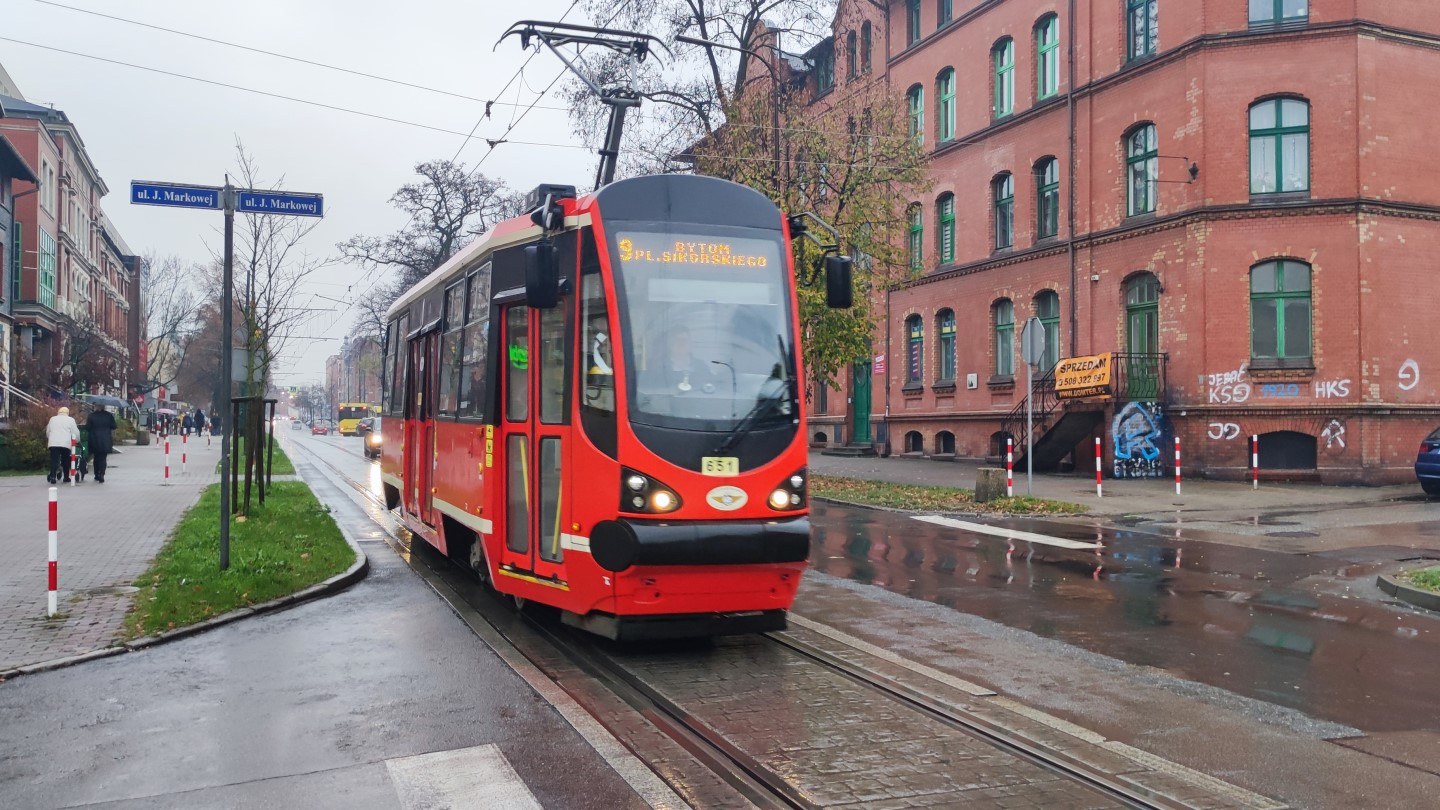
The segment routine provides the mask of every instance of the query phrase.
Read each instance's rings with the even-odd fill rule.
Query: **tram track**
[[[546,610],[517,610],[492,590],[481,587],[443,555],[414,548],[403,528],[386,527],[386,542],[409,557],[412,568],[419,563],[448,585],[450,591],[644,761],[671,760],[669,769],[654,768],[678,793],[708,807],[713,803],[684,780],[684,768],[675,769],[672,756],[655,757],[624,723],[616,721],[616,703],[597,698],[595,689],[576,680],[577,673],[593,681],[717,779],[745,803],[764,808],[815,808],[833,804],[813,788],[822,777],[776,766],[773,740],[735,738],[704,716],[705,706],[679,698],[648,676],[641,662],[647,655],[559,624]],[[1191,806],[1026,739],[952,703],[839,657],[789,631],[756,636],[757,646],[768,648],[767,656],[784,656],[784,670],[808,669],[808,678],[835,684],[834,689],[861,689],[878,703],[882,714],[904,717],[899,724],[938,724],[1004,757],[1011,757],[1057,779],[1079,787],[1094,800],[1089,806],[1175,808]],[[383,511],[383,499],[315,448],[295,442],[311,458]],[[924,800],[944,802],[944,795],[919,796]],[[952,799],[963,804],[968,795],[958,792]],[[330,447],[359,456],[346,448],[327,443]],[[715,799],[714,806],[736,803]],[[801,728],[815,731],[808,721]],[[557,663],[556,653],[569,665]]]

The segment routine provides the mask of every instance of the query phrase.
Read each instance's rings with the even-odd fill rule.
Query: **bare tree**
[[[620,160],[620,173],[632,175],[670,172],[690,168],[679,157],[694,143],[714,134],[726,121],[728,112],[758,78],[769,80],[769,69],[783,73],[783,58],[774,51],[781,45],[800,54],[828,34],[835,0],[638,0],[620,5],[610,0],[586,0],[586,9],[596,24],[638,31],[672,43],[678,35],[689,35],[724,45],[759,51],[760,62],[724,48],[706,49],[683,45],[674,48],[674,58],[646,60],[636,71],[636,88],[649,103],[627,117],[625,143]],[[566,86],[573,130],[593,146],[604,135],[607,108],[578,80]],[[632,71],[624,55],[587,53],[583,58],[591,76],[602,87],[625,83]],[[758,69],[766,75],[751,75]]]
[[[173,385],[180,371],[181,355],[187,338],[196,324],[196,278],[203,278],[203,269],[186,263],[177,256],[158,257],[152,254],[142,258],[140,273],[142,308],[141,319],[144,326],[148,358],[146,378],[133,381],[133,386],[142,393]]]
[[[356,303],[360,314],[351,336],[379,339],[384,312],[403,293],[500,220],[519,213],[522,198],[503,183],[479,173],[467,172],[464,165],[437,159],[414,166],[420,181],[404,185],[393,194],[389,202],[409,217],[405,228],[385,236],[356,235],[336,246],[344,259],[386,276]]]

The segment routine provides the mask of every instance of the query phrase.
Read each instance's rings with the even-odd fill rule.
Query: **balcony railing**
[[[1113,393],[1116,401],[1158,402],[1165,400],[1167,355],[1163,353],[1114,353],[1113,358]]]

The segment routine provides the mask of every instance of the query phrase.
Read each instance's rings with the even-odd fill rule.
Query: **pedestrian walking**
[[[70,415],[69,407],[61,407],[56,415],[48,421],[46,430],[50,459],[49,483],[54,484],[62,479],[66,482],[70,482],[70,460],[72,444],[78,443],[80,436],[78,424]]]
[[[89,450],[93,463],[93,474],[96,483],[104,483],[107,469],[107,457],[113,450],[113,433],[118,425],[114,417],[104,406],[94,410],[88,417],[86,426],[89,437]]]
[[[203,435],[206,429],[206,419],[205,414],[202,409],[197,408],[194,413],[194,421],[197,438]]]
[[[192,413],[186,412],[182,418],[182,436],[188,437],[195,428],[195,421]]]

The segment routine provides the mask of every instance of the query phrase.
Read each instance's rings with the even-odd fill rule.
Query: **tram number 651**
[[[738,457],[702,457],[701,474],[708,476],[719,476],[726,477],[739,475]]]

